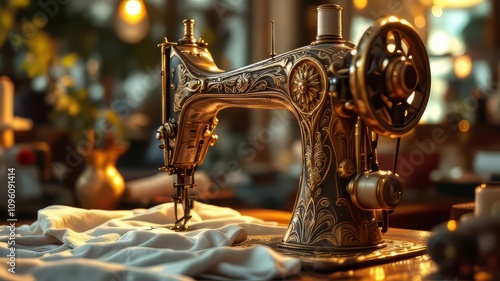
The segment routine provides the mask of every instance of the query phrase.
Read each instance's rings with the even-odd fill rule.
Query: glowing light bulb
[[[421,28],[425,27],[426,23],[426,18],[424,17],[425,16],[420,15],[416,16],[414,20],[416,27]]]
[[[146,7],[143,0],[122,0],[118,7],[118,11],[115,25],[118,37],[123,41],[130,43],[136,43],[142,40],[147,34],[149,30],[149,21],[147,12]]]
[[[144,2],[141,0],[123,0],[120,4],[118,8],[119,12],[119,16],[120,16],[122,20],[129,24],[135,24],[141,21],[146,17],[147,17],[147,13]]]
[[[128,15],[135,16],[137,15],[141,12],[142,8],[140,1],[134,0],[130,0],[125,2],[125,9]]]

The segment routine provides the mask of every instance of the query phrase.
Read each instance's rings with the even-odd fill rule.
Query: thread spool
[[[342,7],[338,5],[334,4],[326,4],[318,7],[317,10],[317,35],[316,40],[313,44],[327,43],[331,43],[338,42],[343,40],[342,33]]]
[[[500,202],[500,183],[496,184],[482,184],[475,189],[475,217],[489,216],[493,215],[492,214],[495,205],[495,212]]]

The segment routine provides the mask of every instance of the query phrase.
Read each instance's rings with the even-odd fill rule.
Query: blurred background
[[[402,206],[395,211],[395,222],[398,226],[425,229],[436,221],[417,223],[419,216],[434,213],[434,221],[447,218],[451,204],[473,200],[473,188],[482,182],[495,181],[500,174],[500,51],[500,2],[489,0],[388,0],[317,1],[263,0],[87,0],[1,0],[0,5],[0,75],[9,78],[13,86],[14,115],[31,124],[28,128],[14,130],[16,145],[35,143],[34,155],[17,153],[17,162],[33,163],[38,174],[32,179],[40,184],[40,191],[25,191],[25,216],[33,215],[38,208],[55,203],[79,205],[74,195],[76,184],[87,164],[81,157],[82,142],[89,142],[89,130],[105,126],[108,133],[95,139],[105,140],[104,144],[120,143],[127,147],[117,157],[116,166],[127,183],[157,175],[156,168],[163,165],[163,156],[155,138],[156,128],[161,124],[160,51],[156,45],[165,39],[175,41],[183,35],[183,18],[195,19],[195,36],[204,38],[219,68],[227,70],[238,68],[270,57],[271,20],[276,21],[276,53],[282,53],[311,43],[316,37],[316,9],[319,4],[334,3],[343,6],[343,36],[356,44],[368,26],[381,17],[392,15],[405,19],[413,25],[425,43],[430,59],[432,78],[430,99],[420,125],[402,141],[399,171],[404,180],[405,194]],[[198,189],[198,199],[209,203],[250,208],[292,209],[300,171],[301,152],[299,130],[293,115],[285,111],[226,109],[219,114],[218,144],[210,150],[205,162],[200,168],[209,181]],[[128,193],[118,207],[147,206],[170,199],[165,195],[175,192],[166,185],[165,190],[139,200]],[[379,149],[382,168],[390,169],[395,146],[394,140],[381,139]],[[4,148],[2,158],[5,165],[8,154]]]

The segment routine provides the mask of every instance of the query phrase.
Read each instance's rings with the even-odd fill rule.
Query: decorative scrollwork
[[[225,77],[218,77],[214,79],[210,79],[208,83],[207,91],[211,93],[238,94],[261,91],[268,89],[284,91],[283,85],[287,80],[282,67],[274,66],[263,68],[259,68],[259,70],[253,71],[250,70],[236,75]]]
[[[334,109],[335,100],[332,96],[328,95],[318,106],[318,110],[311,113],[299,113],[304,153],[303,162],[303,176],[291,223],[281,245],[287,247],[324,251],[342,248],[351,248],[375,247],[383,241],[372,213],[355,208],[347,197],[345,190],[346,183],[336,175],[336,166],[340,159],[353,158],[352,146],[354,134],[353,128],[355,119],[339,117]]]
[[[239,93],[243,93],[249,88],[251,81],[251,74],[247,73],[244,73],[239,76],[238,77],[236,81],[236,86],[235,84],[236,89]]]
[[[174,111],[180,111],[182,108],[184,102],[187,98],[193,94],[201,91],[205,88],[206,84],[204,80],[196,77],[190,73],[187,69],[185,65],[181,64],[178,66],[179,78],[180,76],[179,86],[174,99]]]
[[[349,50],[340,51],[336,52],[326,51],[328,50],[323,50],[319,52],[318,53],[318,58],[322,60],[325,60],[329,62],[328,64],[327,71],[329,75],[333,75],[336,74],[336,70],[344,68],[345,60],[345,58]]]
[[[289,231],[290,234],[287,238],[287,242],[303,243],[309,245],[313,245],[324,242],[325,240],[335,244],[335,238],[333,234],[330,230],[332,226],[336,224],[336,215],[332,211],[328,197],[321,197],[321,187],[315,190],[314,194],[311,194],[312,190],[307,187],[305,196],[300,197],[296,207],[292,221]]]
[[[306,167],[309,174],[309,179],[307,179],[307,185],[311,188],[319,185],[323,178],[323,175],[329,163],[328,162],[329,159],[323,149],[322,141],[320,132],[316,132],[314,138],[315,136],[315,140],[311,150],[311,145],[306,145],[304,159],[305,157]]]

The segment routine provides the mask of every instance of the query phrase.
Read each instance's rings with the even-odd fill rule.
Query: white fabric
[[[238,212],[231,209],[195,202],[189,231],[185,232],[175,232],[162,226],[174,222],[174,209],[172,203],[165,203],[149,209],[140,209],[120,211],[89,210],[65,206],[51,206],[38,211],[38,220],[31,225],[24,225],[16,228],[16,274],[10,274],[7,256],[10,252],[7,245],[10,229],[4,226],[0,233],[0,280],[59,280],[84,281],[113,280],[192,280],[196,278],[247,280],[259,280],[280,279],[298,273],[300,269],[300,262],[296,259],[279,255],[270,248],[262,245],[240,248],[230,245],[244,241],[248,235],[284,234],[286,228],[262,220],[242,215]]]

